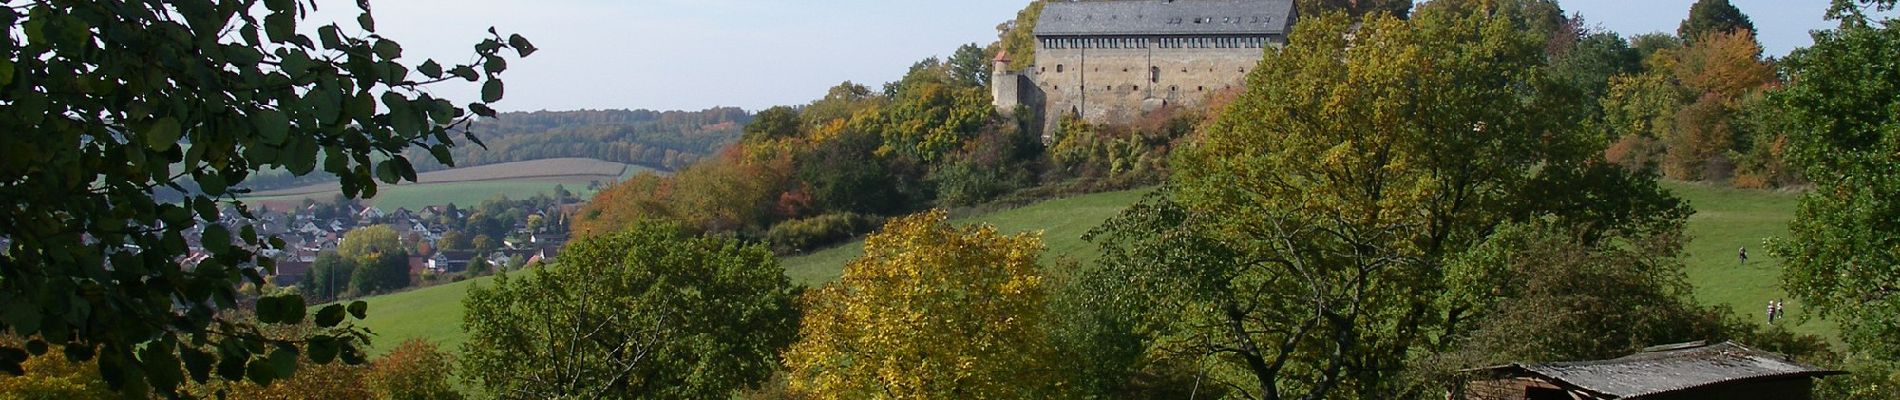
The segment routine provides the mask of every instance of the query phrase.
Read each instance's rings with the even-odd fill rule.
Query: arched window
[[[1150,70],[1150,83],[1158,83],[1160,74],[1160,70],[1158,66],[1152,66]]]
[[[1060,73],[1064,72],[1064,65],[1060,64],[1059,63],[1056,67],[1056,73]]]

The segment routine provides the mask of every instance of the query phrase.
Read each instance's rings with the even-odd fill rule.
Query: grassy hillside
[[[1779,260],[1770,256],[1763,244],[1766,239],[1785,236],[1800,196],[1796,193],[1733,189],[1700,184],[1671,182],[1664,185],[1689,202],[1698,212],[1690,219],[1688,230],[1691,240],[1686,249],[1686,272],[1699,300],[1706,304],[1727,305],[1740,315],[1765,324],[1765,303],[1778,299],[1785,300],[1784,314],[1795,332],[1835,337],[1839,331],[1835,323],[1819,320],[1801,321],[1806,314],[1799,303],[1786,297],[1779,280],[1781,268]],[[1749,260],[1745,266],[1739,262],[1738,249],[1747,248]]]
[[[464,313],[462,301],[471,287],[491,281],[491,276],[403,292],[367,298],[370,311],[362,324],[375,334],[371,354],[379,355],[409,338],[426,338],[448,350],[458,352],[461,344],[466,338],[461,329],[461,324]]]
[[[1082,235],[1137,201],[1152,189],[1138,189],[1072,197],[1047,201],[1019,208],[980,215],[957,218],[958,223],[988,223],[1005,233],[1041,231],[1047,249],[1044,255],[1045,263],[1059,257],[1070,257],[1082,262],[1092,261],[1097,255],[1095,247],[1080,239]],[[862,255],[862,240],[805,255],[786,258],[783,262],[787,275],[795,282],[814,286],[837,279],[845,262]]]
[[[1766,301],[1785,297],[1778,287],[1779,264],[1761,248],[1761,239],[1784,235],[1798,195],[1785,193],[1728,189],[1694,184],[1670,183],[1666,186],[1698,209],[1688,228],[1692,238],[1687,254],[1688,276],[1702,302],[1729,306],[1741,315],[1760,321]],[[1086,263],[1098,255],[1093,246],[1079,238],[1088,231],[1150,191],[1145,189],[1058,199],[1010,210],[957,218],[958,223],[990,223],[1005,232],[1041,231],[1048,249],[1044,256],[1046,262],[1066,256]],[[464,336],[460,332],[461,300],[470,285],[488,281],[481,279],[372,298],[369,327],[381,336],[376,343],[379,350],[412,336],[429,338],[447,346],[459,346]],[[843,265],[861,254],[861,242],[854,243],[782,260],[787,274],[795,282],[814,286],[837,278]],[[1794,331],[1834,337],[1837,329],[1832,323],[1816,320],[1794,325]],[[1799,304],[1789,299],[1786,313],[1796,322],[1804,315]],[[1750,248],[1750,264],[1739,265],[1735,252],[1740,245]]]

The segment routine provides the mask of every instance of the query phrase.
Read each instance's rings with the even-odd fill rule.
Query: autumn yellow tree
[[[986,225],[956,227],[947,222],[945,212],[933,211],[893,220],[879,233],[866,238],[865,255],[847,264],[841,279],[808,296],[807,315],[801,324],[801,339],[785,355],[792,390],[800,395],[823,399],[1056,398],[1065,385],[1050,363],[1058,362],[1041,327],[1047,293],[1036,261],[1043,244],[1036,234],[1003,235]]]
[[[1683,107],[1682,90],[1664,73],[1646,73],[1613,77],[1609,82],[1609,91],[1600,101],[1604,116],[1605,129],[1614,142],[1606,151],[1606,159],[1634,171],[1657,166],[1665,150],[1662,139],[1674,137],[1676,114]]]
[[[1677,76],[1685,87],[1697,94],[1712,93],[1725,100],[1734,101],[1753,91],[1761,89],[1775,79],[1774,68],[1762,60],[1762,47],[1749,30],[1705,35],[1681,52],[1676,67]]]

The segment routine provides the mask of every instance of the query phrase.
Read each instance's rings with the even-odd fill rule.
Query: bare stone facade
[[[1036,28],[1037,43],[1034,64],[1025,70],[1007,71],[1008,54],[998,55],[992,90],[997,108],[1007,110],[1025,105],[1042,116],[1046,126],[1052,125],[1056,115],[1074,114],[1094,123],[1123,123],[1166,105],[1197,106],[1211,93],[1244,85],[1248,73],[1258,64],[1265,48],[1285,45],[1286,35],[1296,17],[1291,0],[1113,0],[1080,2],[1054,1],[1047,4]]]

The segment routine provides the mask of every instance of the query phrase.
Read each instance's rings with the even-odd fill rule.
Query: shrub
[[[782,254],[810,250],[846,241],[862,233],[871,231],[881,223],[881,218],[854,213],[832,213],[809,218],[786,221],[773,226],[766,234],[766,239],[772,246],[774,251]]]

